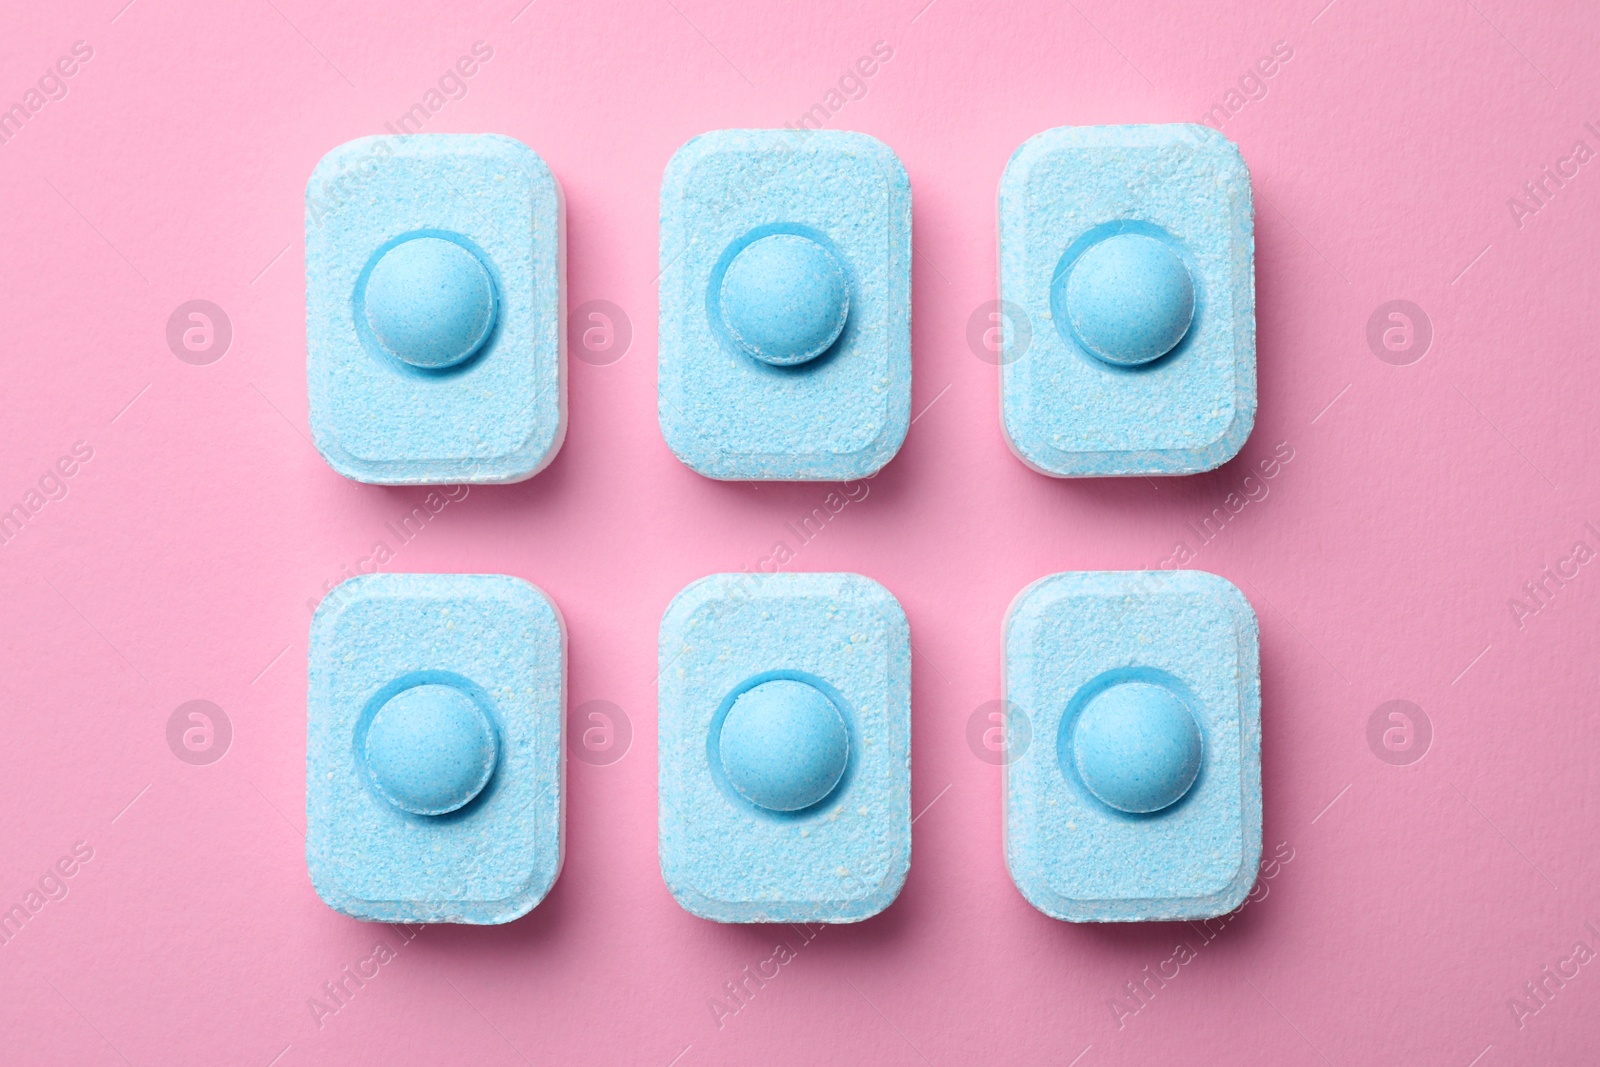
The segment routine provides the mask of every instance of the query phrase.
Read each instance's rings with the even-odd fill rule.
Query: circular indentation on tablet
[[[1181,342],[1192,323],[1196,301],[1194,278],[1185,262],[1169,243],[1144,233],[1128,232],[1110,235],[1086,248],[1053,283],[1052,303],[1058,312],[1064,310],[1072,335],[1087,352],[1104,361],[1119,366],[1136,366],[1161,358]]]
[[[472,251],[454,241],[432,235],[407,239],[387,250],[373,266],[365,284],[364,303],[368,324],[379,343],[399,360],[425,370],[439,370],[453,366],[474,355],[493,329],[497,312],[494,282],[486,266]]]
[[[1187,793],[1201,768],[1202,736],[1194,715],[1184,701],[1166,687],[1141,680],[1111,685],[1093,696],[1072,724],[1071,757],[1081,781],[1097,799],[1120,811],[1137,814],[1156,812],[1173,805]]]
[[[773,233],[750,242],[732,258],[722,276],[717,300],[728,335],[743,352],[760,361],[775,366],[794,366],[818,357],[836,342],[845,325],[851,304],[847,273],[833,252],[818,241],[797,233]]]
[[[396,694],[378,709],[367,728],[363,752],[369,773],[380,794],[399,809],[418,815],[441,815],[462,808],[481,792],[497,766],[498,744],[494,726],[473,698],[453,685],[432,683],[413,686]]]
[[[717,746],[723,772],[734,789],[753,804],[770,811],[791,812],[809,807],[829,796],[844,774],[849,758],[849,732],[843,716],[827,695],[811,685],[792,679],[774,679],[754,686],[739,694],[723,720]]]

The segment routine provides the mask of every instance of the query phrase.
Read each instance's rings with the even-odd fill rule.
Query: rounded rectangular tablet
[[[1025,588],[1013,602],[1004,624],[1004,811],[1006,859],[1013,881],[1030,903],[1051,917],[1078,922],[1198,919],[1224,914],[1239,905],[1255,882],[1261,849],[1260,692],[1257,620],[1242,592],[1221,577],[1197,571],[1067,572],[1045,577]]]
[[[908,622],[897,600],[879,583],[856,574],[715,574],[685,587],[665,611],[660,632],[659,723],[659,847],[662,875],[677,902],[696,916],[723,922],[856,922],[879,913],[897,897],[910,864],[910,650]]]
[[[372,136],[351,141],[326,154],[311,175],[306,193],[307,366],[311,428],[315,445],[335,471],[356,481],[379,484],[506,483],[530,478],[553,460],[565,434],[564,231],[561,189],[543,159],[519,141],[499,135],[419,134],[405,137]]]
[[[1008,161],[999,190],[1001,422],[1010,449],[1032,469],[1057,477],[1176,475],[1212,470],[1237,454],[1253,427],[1257,404],[1253,256],[1253,210],[1249,174],[1236,145],[1206,126],[1178,124],[1055,128],[1028,139]]]
[[[746,480],[846,480],[876,473],[898,452],[910,424],[911,198],[907,172],[891,149],[868,135],[845,131],[721,130],[696,137],[678,150],[667,167],[661,190],[660,307],[658,414],[664,438],[680,461],[709,478]]]
[[[501,575],[373,574],[351,578],[331,591],[318,607],[311,626],[307,719],[307,862],[315,890],[331,908],[360,919],[393,922],[508,923],[543,900],[559,873],[563,857],[565,633],[561,615],[549,598],[525,580]]]

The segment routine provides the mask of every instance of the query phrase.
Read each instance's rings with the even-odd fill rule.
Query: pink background
[[[24,901],[76,842],[93,854],[0,950],[4,1059],[31,1064],[973,1063],[1578,1064],[1600,1058],[1600,962],[1533,1002],[1523,987],[1597,939],[1595,626],[1600,623],[1600,567],[1588,562],[1519,623],[1509,601],[1582,542],[1600,549],[1595,406],[1600,162],[1588,162],[1520,225],[1506,201],[1583,141],[1600,151],[1600,17],[1583,5],[1355,0],[1171,5],[1124,2],[818,2],[769,10],[715,0],[381,4],[303,0],[63,0],[8,13],[0,44],[0,104],[17,100],[80,39],[94,54],[0,151],[7,334],[0,504],[9,508],[81,440],[94,454],[0,551],[5,742],[0,775],[0,907]],[[570,435],[551,468],[522,486],[474,489],[403,546],[386,529],[424,495],[342,481],[308,444],[304,368],[302,186],[322,153],[398,118],[480,39],[494,54],[424,128],[513,134],[545,156],[568,196],[571,304],[610,299],[632,318],[632,349],[610,366],[572,361]],[[396,930],[341,918],[313,895],[302,854],[307,603],[382,540],[397,571],[505,572],[534,580],[558,601],[570,626],[572,703],[611,700],[632,720],[632,749],[610,766],[571,761],[567,866],[546,902],[509,927]],[[999,693],[999,620],[1016,590],[1053,570],[1157,567],[1180,543],[1247,593],[1262,619],[1266,846],[1293,855],[1214,941],[1187,924],[1099,927],[1058,924],[1029,908],[1001,860],[999,771],[968,748],[968,717]],[[1197,121],[1279,40],[1294,53],[1221,128],[1241,145],[1256,186],[1261,417],[1240,461],[1179,480],[1051,481],[1006,451],[996,421],[996,372],[967,346],[968,316],[995,292],[995,186],[1010,151],[1055,124]],[[876,134],[901,154],[915,189],[915,423],[898,459],[804,548],[785,527],[822,501],[826,486],[714,484],[675,462],[655,426],[657,183],[671,151],[697,132],[796,121],[880,40],[894,53],[827,125]],[[757,566],[780,539],[797,550],[791,569],[860,571],[885,583],[908,609],[914,638],[914,866],[901,899],[874,921],[817,932],[706,924],[675,906],[656,869],[655,628],[674,591],[704,573]],[[215,701],[233,723],[232,748],[208,767],[177,760],[164,733],[173,709],[192,698]],[[1388,699],[1415,701],[1434,724],[1426,758],[1394,767],[1368,749],[1367,718]],[[235,336],[217,363],[190,366],[168,350],[167,317],[193,297],[221,305]],[[1368,316],[1396,297],[1422,306],[1435,334],[1421,361],[1393,367],[1368,348]],[[1294,456],[1208,545],[1193,530],[1251,471],[1282,442]],[[797,956],[721,1024],[707,1003],[782,938]],[[319,1025],[308,1002],[382,940],[397,956]],[[1183,938],[1196,956],[1142,1003],[1124,988],[1170,957]]]

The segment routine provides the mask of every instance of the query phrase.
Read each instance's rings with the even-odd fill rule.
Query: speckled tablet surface
[[[910,350],[911,204],[908,177],[896,154],[874,137],[846,131],[724,130],[698,136],[679,149],[665,170],[660,199],[660,317],[658,413],[663,434],[678,459],[708,478],[760,480],[843,480],[875,473],[896,454],[910,425]]]
[[[357,918],[393,922],[503,923],[522,916],[542,900],[559,874],[563,855],[565,638],[561,614],[541,590],[518,578],[495,575],[376,574],[348,579],[325,597],[312,620],[308,693],[306,857],[314,887],[329,907]]]
[[[1261,849],[1260,694],[1257,620],[1248,602],[1234,585],[1212,574],[1194,571],[1065,572],[1041,579],[1020,592],[1007,614],[1003,634],[1005,706],[1010,734],[1032,739],[1005,768],[1005,852],[1013,883],[1035,907],[1054,918],[1076,921],[1176,920],[1217,916],[1239,906],[1255,881]],[[1015,717],[1026,716],[1031,731],[1022,730]]]
[[[1248,171],[1234,143],[1203,125],[1060,127],[1033,136],[1012,154],[999,191],[1000,295],[1007,322],[1001,355],[1001,424],[1012,451],[1033,469],[1055,476],[1175,475],[1210,470],[1236,455],[1254,426],[1256,379],[1252,198]]]
[[[684,588],[666,609],[659,634],[659,850],[662,875],[678,903],[697,916],[724,922],[855,922],[879,913],[898,896],[910,864],[910,643],[907,619],[897,600],[883,586],[858,574],[712,574]]]
[[[525,480],[551,462],[566,432],[562,191],[542,159],[521,142],[500,135],[420,134],[406,137],[371,136],[340,145],[321,160],[308,182],[306,224],[307,364],[311,427],[315,444],[334,470],[356,481],[384,484],[498,483]]]

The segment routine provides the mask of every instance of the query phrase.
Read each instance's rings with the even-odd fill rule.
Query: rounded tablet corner
[[[309,420],[312,442],[320,457],[333,471],[348,480],[361,482],[356,462],[331,436],[319,423],[314,412]]]
[[[420,484],[415,482],[385,477],[378,467],[349,453],[338,441],[331,431],[325,428],[317,416],[315,394],[313,394],[309,425],[313,445],[323,460],[335,473],[348,480],[361,484],[389,485]]]
[[[1257,838],[1253,855],[1241,855],[1240,865],[1233,878],[1224,889],[1204,899],[1200,906],[1204,909],[1177,917],[1184,919],[1201,919],[1216,918],[1234,911],[1242,905],[1258,881],[1261,850],[1261,841]]]
[[[1229,157],[1230,165],[1236,164],[1245,181],[1246,192],[1249,196],[1249,169],[1238,144],[1221,131],[1204,124],[1190,123],[1171,124],[1173,128],[1181,130],[1183,137],[1193,144]]]
[[[486,587],[501,586],[508,590],[510,599],[523,601],[530,609],[547,611],[550,619],[555,622],[561,641],[565,644],[567,636],[566,623],[560,607],[552,596],[535,582],[517,575],[493,573],[452,575],[447,576],[456,579],[472,579]]]
[[[1028,447],[1013,433],[1010,421],[1010,413],[1004,402],[1004,389],[1002,385],[1001,396],[1001,416],[999,420],[1003,440],[1011,454],[1025,466],[1036,473],[1052,478],[1063,479],[1079,476],[1071,472],[1055,469],[1045,464],[1044,460],[1035,458]]]
[[[875,477],[897,458],[908,436],[910,423],[909,382],[905,389],[906,408],[887,413],[878,433],[867,443],[854,451],[829,454],[824,463],[818,465],[804,475],[784,480],[826,482],[859,481]]]
[[[1025,870],[1019,870],[1016,857],[1007,840],[1004,850],[1007,873],[1012,884],[1027,903],[1046,917],[1059,921],[1077,921],[1057,904],[1058,895],[1046,886],[1035,885],[1033,875]]]
[[[1226,146],[1238,152],[1238,144],[1217,129],[1202,123],[1170,123],[1165,125],[1174,130],[1181,131],[1181,135],[1190,140],[1220,147]]]
[[[458,134],[454,136],[498,143],[515,156],[520,156],[537,162],[539,168],[549,173],[549,169],[546,162],[539,153],[526,143],[518,138],[508,134],[488,132],[475,134]]]
[[[669,192],[675,194],[680,191],[680,186],[701,153],[708,148],[715,148],[717,143],[738,131],[720,129],[702,132],[691,137],[680,145],[669,158],[663,170],[661,184],[661,203],[666,203]]]
[[[1003,169],[1000,184],[1000,192],[1003,197],[1007,186],[1014,176],[1020,181],[1022,168],[1031,162],[1030,157],[1041,149],[1042,144],[1069,127],[1057,126],[1039,131],[1027,138],[1012,151]]]
[[[352,603],[361,591],[363,586],[379,583],[390,576],[378,573],[353,574],[324,593],[313,612],[311,628],[313,634],[333,624],[341,610]]]
[[[1236,584],[1221,575],[1205,570],[1185,568],[1177,570],[1145,572],[1164,575],[1174,584],[1189,584],[1229,600],[1235,608],[1247,613],[1251,620],[1255,620],[1256,616],[1253,607],[1244,593]]]
[[[322,903],[333,912],[358,921],[367,922],[379,922],[390,921],[382,915],[373,913],[372,909],[361,907],[359,902],[347,900],[342,896],[325,891],[318,883],[313,872],[312,880],[314,889]]]
[[[343,142],[331,148],[318,159],[307,179],[304,198],[308,210],[316,206],[314,199],[315,187],[320,180],[325,193],[330,179],[337,172],[343,172],[351,162],[373,162],[394,154],[388,143],[392,138],[381,134],[363,136]]]
[[[516,484],[537,477],[553,463],[562,449],[568,429],[568,410],[566,400],[566,373],[563,365],[559,373],[559,397],[556,425],[550,430],[547,441],[542,445],[526,443],[500,459],[506,466],[504,476],[456,479],[457,483],[472,484]],[[529,435],[530,442],[540,431],[536,427]],[[425,484],[441,484],[437,480]],[[533,455],[538,458],[529,460]]]
[[[499,142],[506,150],[508,158],[524,168],[534,186],[543,186],[553,199],[557,217],[557,224],[561,229],[561,244],[564,245],[565,197],[563,186],[548,162],[538,151],[519,139],[506,134],[480,134],[476,135],[461,135]],[[564,287],[564,269],[562,281]]]
[[[675,459],[695,473],[709,479],[723,481],[743,480],[737,474],[724,471],[716,461],[720,458],[713,449],[703,457],[696,446],[698,442],[693,434],[684,435],[677,423],[667,418],[663,405],[658,402],[658,426],[664,440]]]
[[[1008,634],[1015,620],[1034,598],[1046,587],[1060,580],[1066,572],[1054,572],[1035,579],[1025,586],[1013,596],[1002,616],[1002,636]]]
[[[513,576],[507,576],[524,585],[536,595],[538,599],[550,612],[557,626],[559,638],[564,654],[568,643],[568,627],[563,613],[558,603],[546,590],[529,580]],[[563,680],[565,676],[565,664],[563,664]],[[563,759],[566,752],[563,748]]]
[[[501,901],[488,904],[480,915],[456,920],[464,924],[475,925],[503,925],[526,917],[546,899],[559,878],[564,861],[564,845],[558,853],[556,865],[547,879]],[[494,910],[497,904],[501,910]]]
[[[561,261],[560,268],[560,281],[563,305],[565,303],[566,287],[565,257],[566,237],[566,220],[567,202],[563,183],[542,157],[535,154],[549,179],[555,200],[559,241],[558,246],[558,255]],[[566,351],[563,347],[563,359]],[[563,315],[563,332],[565,327]]]
[[[688,886],[667,867],[672,860],[664,840],[658,843],[658,870],[664,884],[675,903],[686,912],[701,920],[722,923],[737,923],[749,921],[734,914],[736,906],[712,898]]]
[[[825,480],[834,481],[850,481],[871,478],[882,472],[900,453],[909,434],[910,415],[908,402],[906,409],[896,418],[886,419],[883,429],[871,442],[856,452],[847,454],[850,459],[865,458],[860,466],[853,466],[836,477],[830,474]],[[909,401],[909,383],[906,396]]]
[[[1194,466],[1188,469],[1163,472],[1147,472],[1153,474],[1167,473],[1177,476],[1205,473],[1215,470],[1236,458],[1254,431],[1256,408],[1253,402],[1248,408],[1235,410],[1234,417],[1218,436],[1208,444],[1187,450],[1186,454],[1194,457]]]
[[[866,150],[863,154],[870,154],[885,173],[885,176],[895,188],[909,190],[910,186],[909,174],[902,160],[889,144],[876,136],[863,132],[851,130],[828,131],[841,140],[847,139]]]
[[[871,595],[884,608],[891,612],[893,621],[909,633],[909,620],[902,604],[891,590],[878,580],[856,572],[835,572],[846,584]]]
[[[704,603],[714,598],[717,592],[716,586],[733,578],[760,580],[756,575],[734,574],[720,572],[703,576],[692,581],[677,592],[663,611],[659,632],[664,638],[670,627],[681,625]]]
[[[699,897],[680,892],[677,888],[668,883],[669,892],[676,904],[686,912],[694,917],[705,921],[729,924],[739,923],[745,920],[728,917],[703,906],[699,902]]]
[[[836,917],[828,921],[835,924],[844,924],[861,922],[881,914],[894,904],[902,893],[909,876],[910,858],[908,847],[896,868],[888,872],[875,891],[850,910],[848,917]]]
[[[322,871],[316,844],[308,832],[304,845],[304,853],[308,877],[317,896],[325,906],[336,912],[354,917],[344,904],[342,898],[327,881]]]

